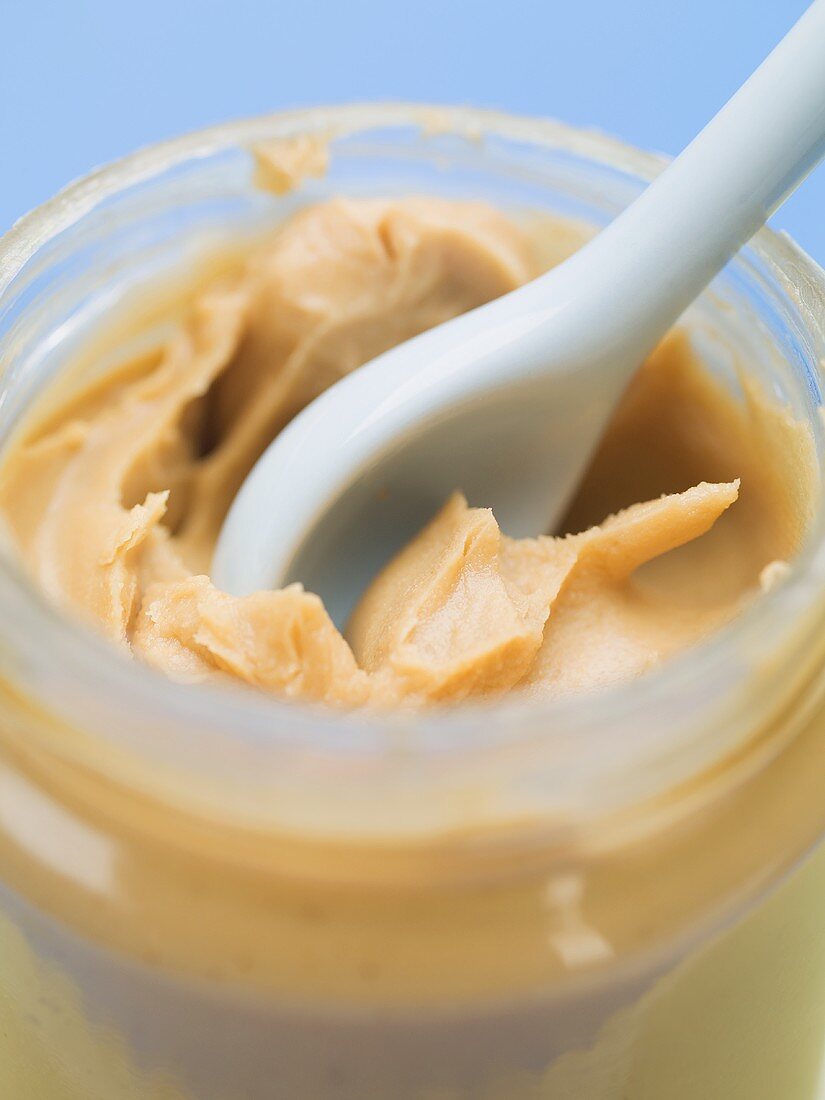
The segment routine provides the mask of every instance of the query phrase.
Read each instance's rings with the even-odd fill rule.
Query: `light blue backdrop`
[[[803,0],[407,0],[55,0],[0,0],[0,230],[76,175],[143,144],[215,122],[287,106],[380,98],[472,103],[555,117],[609,131],[641,146],[675,153],[723,102],[805,8]],[[775,219],[825,264],[825,166]]]

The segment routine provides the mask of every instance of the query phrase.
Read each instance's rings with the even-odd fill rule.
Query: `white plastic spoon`
[[[517,537],[551,530],[569,498],[619,396],[635,369],[689,304],[825,154],[825,0],[816,0],[763,64],[693,142],[624,212],[573,257],[528,285],[388,351],[333,386],[290,423],[258,461],[229,510],[217,547],[212,574],[219,587],[239,595],[297,580],[322,596],[339,626],[376,570],[431,516],[453,490],[462,489],[472,504],[492,508],[504,531]]]

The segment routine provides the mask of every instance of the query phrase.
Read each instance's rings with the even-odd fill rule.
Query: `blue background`
[[[381,98],[470,103],[551,116],[608,131],[643,147],[674,153],[693,136],[804,10],[806,0],[412,0],[222,0],[0,0],[3,55],[0,65],[0,230],[75,176],[146,143],[223,120],[289,106]],[[825,165],[773,220],[825,264]]]

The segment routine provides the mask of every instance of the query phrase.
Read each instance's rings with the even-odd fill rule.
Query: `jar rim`
[[[632,744],[622,744],[623,759],[638,763],[662,751],[661,736],[642,716],[677,699],[687,700],[724,667],[723,657],[734,645],[761,653],[759,642],[790,617],[805,619],[807,639],[819,627],[825,602],[825,517],[820,515],[788,578],[712,637],[634,681],[573,699],[547,701],[505,700],[414,714],[342,714],[286,702],[241,688],[216,685],[184,686],[124,655],[85,626],[66,617],[36,588],[12,553],[0,552],[0,602],[11,622],[27,622],[29,627],[20,643],[47,677],[59,661],[66,684],[72,678],[98,696],[92,726],[104,724],[101,708],[109,703],[141,707],[142,720],[168,729],[198,728],[200,737],[248,739],[259,751],[308,749],[327,763],[339,759],[375,760],[449,755],[460,759],[505,744],[540,744],[563,729],[565,738],[585,738],[588,752],[600,754],[614,737],[617,724],[636,727]],[[182,163],[208,157],[233,147],[314,132],[335,138],[384,127],[413,126],[426,131],[437,125],[454,134],[494,136],[562,150],[649,180],[668,163],[668,157],[638,150],[612,137],[552,120],[512,115],[491,109],[388,103],[305,108],[221,124],[139,150],[68,185],[53,198],[20,219],[0,241],[0,299],[39,249],[112,195]],[[825,349],[825,272],[786,235],[763,228],[747,247],[783,283],[808,328],[813,328],[820,355]],[[49,655],[36,654],[36,633],[47,631]]]

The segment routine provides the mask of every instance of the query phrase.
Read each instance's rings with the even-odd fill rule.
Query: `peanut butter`
[[[0,478],[0,507],[33,575],[49,596],[143,660],[174,677],[192,682],[231,677],[284,697],[345,707],[421,706],[519,692],[546,699],[630,679],[706,636],[736,614],[798,546],[808,509],[805,468],[812,468],[809,435],[784,412],[748,393],[738,402],[701,370],[683,333],[673,334],[643,368],[626,396],[569,517],[567,536],[514,540],[502,534],[491,512],[457,493],[370,586],[343,636],[316,596],[299,585],[238,599],[216,589],[208,577],[211,553],[228,505],[256,459],[278,431],[315,396],[359,365],[402,340],[518,286],[538,273],[552,246],[483,203],[411,198],[331,201],[300,211],[237,268],[202,288],[162,348],[105,377],[27,432],[7,456]],[[558,227],[562,251],[573,246],[569,228]]]

